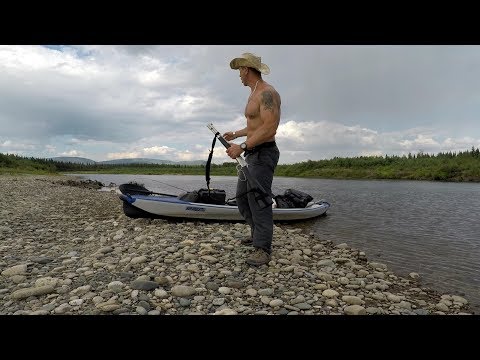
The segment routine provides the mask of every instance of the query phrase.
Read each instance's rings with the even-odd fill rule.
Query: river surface
[[[275,177],[272,189],[275,194],[282,194],[288,187],[311,194],[316,199],[324,199],[331,203],[327,216],[294,224],[314,233],[322,240],[332,240],[335,244],[346,243],[350,246],[365,252],[369,260],[383,262],[393,271],[403,277],[414,271],[421,276],[421,285],[446,293],[464,296],[470,303],[476,314],[480,314],[480,183],[450,183],[419,181],[379,180],[342,180]],[[174,194],[206,188],[205,176],[175,175],[90,175],[79,175],[108,185],[112,182],[118,185],[132,181],[143,184],[151,191]],[[234,196],[236,185],[236,176],[216,176],[211,179],[210,188],[225,189],[228,198]]]

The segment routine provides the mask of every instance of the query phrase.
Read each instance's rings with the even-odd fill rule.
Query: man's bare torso
[[[266,111],[271,111],[276,119],[276,123],[277,127],[280,119],[281,98],[275,89],[270,85],[263,81],[258,87],[249,99],[245,108],[245,116],[247,120],[247,139],[251,137],[255,131],[261,127],[264,123],[264,120],[261,116],[261,107]],[[275,137],[273,136],[265,141],[274,141]]]

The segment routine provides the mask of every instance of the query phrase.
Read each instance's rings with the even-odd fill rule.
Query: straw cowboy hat
[[[261,57],[256,56],[251,53],[243,53],[240,57],[234,58],[230,63],[230,67],[233,69],[237,69],[242,66],[254,68],[263,74],[268,75],[270,71],[269,67],[265,64],[261,63]]]

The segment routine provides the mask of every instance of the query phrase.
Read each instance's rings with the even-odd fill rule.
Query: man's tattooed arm
[[[265,90],[267,91],[262,92],[262,95],[261,102],[265,110],[268,110],[273,111],[274,109],[274,104],[273,95],[271,91],[269,90]]]

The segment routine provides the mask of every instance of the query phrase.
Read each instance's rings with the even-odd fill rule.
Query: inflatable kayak
[[[223,221],[244,221],[234,201],[223,204],[209,204],[182,200],[180,196],[167,194],[156,193],[142,187],[137,186],[133,189],[131,184],[120,185],[120,191],[123,192],[119,196],[123,203],[123,210],[126,216],[133,218],[173,218],[196,219],[214,220]],[[277,208],[274,203],[273,214],[274,221],[295,221],[309,219],[325,215],[330,206],[329,203],[323,200],[311,201],[302,208]]]

